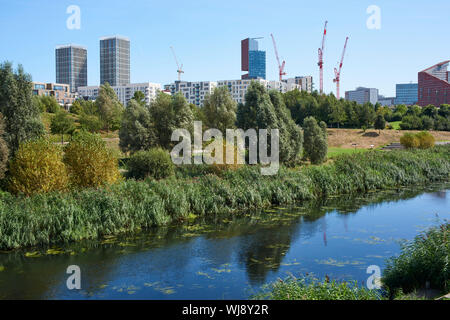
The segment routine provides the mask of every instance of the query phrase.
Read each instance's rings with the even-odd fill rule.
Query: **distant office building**
[[[313,83],[313,77],[311,76],[297,76],[297,77],[284,80],[283,81],[289,84],[289,83],[293,83],[299,85],[301,89],[301,91],[305,91],[309,93],[313,92],[312,91]]]
[[[377,103],[378,101],[378,89],[372,88],[359,87],[355,89],[357,90],[351,91],[346,91],[345,94],[345,99],[349,101],[354,101],[358,103],[359,104],[363,104],[369,102],[373,104],[373,105]]]
[[[418,103],[418,84],[416,83],[411,83],[407,84],[397,84],[396,87],[396,95],[395,104],[398,105],[414,105]]]
[[[275,81],[270,81],[262,79],[242,79],[240,80],[221,80],[217,82],[217,87],[226,87],[230,93],[234,101],[238,103],[245,103],[245,95],[250,84],[253,81],[257,82],[263,85],[267,90],[273,89],[279,91],[283,93],[296,89],[301,89],[299,85],[295,84],[289,84],[285,82]]]
[[[121,86],[112,86],[112,88],[115,92],[120,102],[125,106],[127,106],[129,102],[134,96],[135,92],[140,91],[144,94],[146,103],[148,104],[156,99],[157,94],[161,89],[161,85],[154,83],[137,83],[135,84],[129,84]],[[85,87],[80,87],[78,90],[78,94],[82,97],[87,100],[96,100],[99,94],[100,86],[87,86]]]
[[[257,38],[248,38],[241,41],[241,71],[246,71],[249,73],[242,75],[242,79],[266,79],[266,51],[260,51],[258,47],[258,43]]]
[[[73,103],[76,98],[76,94],[70,93],[70,85],[66,84],[51,83],[33,82],[32,85],[32,89],[33,95],[42,96],[50,96],[54,97],[59,104],[64,107],[68,108]]]
[[[391,107],[395,105],[395,102],[396,98],[394,97],[384,97],[383,95],[379,95],[378,98],[378,103],[382,106],[386,106]]]
[[[184,81],[176,81],[175,83],[169,84],[164,86],[164,90],[169,91],[172,95],[181,92],[188,102],[197,106],[203,106],[204,99],[207,95],[212,93],[217,86],[217,82],[209,81],[192,82]]]
[[[117,36],[105,37],[100,39],[100,84],[104,84],[107,82],[112,86],[121,86],[130,84],[130,41],[128,38]]]
[[[83,47],[74,45],[64,45],[56,47],[55,51],[56,69],[56,82],[60,84],[66,84],[70,85],[70,92],[76,92],[79,86],[87,86],[87,49]]]
[[[450,60],[448,60],[437,64],[418,73],[418,104],[421,106],[425,106],[431,104],[436,106],[440,106],[442,104],[450,104],[450,85],[449,80],[450,76],[447,70]]]

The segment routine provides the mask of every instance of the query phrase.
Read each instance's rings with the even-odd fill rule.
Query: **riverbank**
[[[177,221],[193,219],[198,216],[212,215],[298,202],[334,195],[365,192],[373,190],[428,183],[435,181],[448,180],[450,172],[450,146],[441,146],[428,150],[407,150],[387,152],[375,151],[339,157],[329,164],[320,166],[312,166],[293,169],[282,168],[276,176],[262,176],[257,167],[247,166],[238,170],[225,172],[218,176],[209,174],[197,177],[173,178],[157,182],[128,180],[102,190],[87,190],[36,195],[32,197],[17,197],[7,193],[0,194],[0,250],[8,250],[24,247],[48,244],[66,243],[86,239],[96,239],[111,235],[164,225]]]

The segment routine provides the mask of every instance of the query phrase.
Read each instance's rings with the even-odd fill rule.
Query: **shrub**
[[[80,102],[77,100],[78,101],[74,101],[72,105],[71,105],[69,110],[71,114],[72,113],[77,115],[81,115],[83,111],[83,108]]]
[[[411,133],[406,133],[400,138],[400,142],[404,147],[409,148],[418,148],[420,144],[420,142],[416,135]]]
[[[80,123],[81,128],[92,133],[98,133],[101,129],[103,125],[100,119],[96,116],[83,113],[81,116],[79,121]]]
[[[304,120],[303,129],[304,127],[304,156],[310,160],[314,164],[319,164],[325,161],[327,154],[328,149],[326,128],[325,124],[318,125],[314,117],[309,117]]]
[[[417,133],[416,136],[418,138],[419,142],[419,148],[423,149],[427,149],[435,146],[435,138],[429,132],[423,131],[424,132]]]
[[[158,180],[166,178],[174,174],[174,166],[169,153],[161,148],[153,148],[147,151],[139,151],[133,154],[130,158],[127,164],[128,168],[128,176],[138,179],[152,178]]]
[[[80,187],[98,187],[116,182],[120,177],[117,156],[106,145],[99,135],[96,135],[83,131],[75,135],[72,141],[66,146],[65,150],[64,161],[67,166],[71,183],[75,186]]]
[[[431,287],[437,289],[448,292],[450,285],[450,270],[448,265],[450,257],[449,242],[450,223],[446,223],[438,227],[434,227],[416,237],[413,241],[407,242],[402,246],[402,250],[399,256],[389,259],[385,270],[384,271],[382,281],[391,294],[395,294],[400,288],[405,294],[424,287],[428,280]]]
[[[253,297],[255,299],[286,300],[382,300],[383,298],[379,292],[361,287],[358,286],[357,282],[340,282],[333,280],[332,281],[326,280],[321,282],[315,279],[309,278],[302,278],[298,279],[293,277],[284,280],[280,280],[269,285],[262,287],[265,291]]]
[[[3,116],[0,112],[0,179],[4,179],[5,172],[7,169],[7,165],[9,157],[9,150],[6,142],[3,137],[5,133],[4,130],[5,125],[4,124]]]
[[[44,192],[48,192],[58,190],[65,190],[68,185],[68,177],[66,168],[62,160],[63,159],[62,150],[48,140],[40,139],[21,144],[13,159],[10,164],[9,190],[14,193],[23,193],[27,195]]]

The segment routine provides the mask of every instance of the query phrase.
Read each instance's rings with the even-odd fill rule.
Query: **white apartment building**
[[[297,84],[293,83],[289,83],[277,81],[272,81],[261,79],[242,79],[240,80],[222,80],[217,82],[217,87],[227,87],[233,99],[238,103],[245,103],[245,95],[248,88],[252,81],[258,82],[265,86],[269,90],[273,89],[284,93],[296,89],[301,90],[301,86]]]
[[[145,94],[145,100],[147,104],[155,100],[158,93],[161,89],[161,85],[156,83],[151,83],[140,83],[130,84],[119,86],[113,86],[112,88],[115,92],[120,102],[125,106],[127,105],[129,101],[133,98],[135,92],[140,91]],[[99,94],[100,86],[88,86],[84,87],[78,87],[78,94],[82,97],[89,100],[96,100]]]
[[[305,91],[312,94],[313,78],[312,76],[298,76],[294,78],[290,78],[286,80],[283,80],[288,84],[296,84],[300,86],[301,87],[301,91]]]
[[[170,91],[171,95],[181,92],[188,102],[197,106],[202,106],[205,98],[208,94],[212,94],[212,93],[217,86],[217,82],[209,81],[192,82],[184,81],[176,81],[175,83],[169,84],[164,86],[164,90]]]

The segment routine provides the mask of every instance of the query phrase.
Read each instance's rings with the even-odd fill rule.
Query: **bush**
[[[384,271],[382,281],[391,294],[395,294],[400,288],[404,293],[408,293],[423,288],[428,280],[432,288],[441,290],[447,294],[450,287],[450,269],[448,265],[450,258],[449,240],[450,224],[446,223],[438,227],[434,227],[416,237],[413,241],[405,243],[399,256],[388,260],[386,269]]]
[[[174,166],[170,156],[168,152],[161,148],[153,148],[147,151],[139,151],[132,155],[127,164],[128,168],[128,176],[134,178],[139,179],[152,178],[158,180],[166,178],[174,174]]]
[[[416,133],[418,134],[407,133],[402,136],[400,140],[401,144],[407,148],[416,148],[427,149],[435,146],[435,139],[429,132],[423,131],[425,132]]]
[[[0,179],[4,179],[5,173],[7,169],[7,165],[9,157],[9,151],[8,146],[6,142],[3,137],[5,133],[4,130],[5,125],[4,124],[3,116],[0,112]]]
[[[418,138],[419,142],[419,148],[423,149],[427,149],[435,146],[435,138],[428,132],[424,131],[424,132],[417,133],[416,136]]]
[[[404,147],[409,148],[418,148],[420,144],[420,142],[416,135],[411,133],[406,133],[400,138],[400,142]]]
[[[62,160],[63,159],[62,150],[48,140],[40,139],[21,144],[13,159],[10,164],[10,176],[8,185],[11,192],[16,193],[23,193],[27,195],[44,192],[67,189],[68,183],[68,177],[65,165]]]
[[[64,161],[67,166],[71,183],[75,186],[80,187],[101,187],[99,186],[115,183],[120,177],[117,156],[109,149],[99,135],[97,135],[82,131],[77,134],[70,143],[66,146],[65,150]]]
[[[74,101],[72,105],[71,105],[69,110],[71,114],[72,113],[77,115],[81,115],[83,111],[83,108],[80,102],[78,101]]]
[[[324,162],[326,158],[328,149],[326,127],[324,123],[319,126],[316,121],[314,117],[309,117],[304,120],[303,129],[304,127],[304,156],[310,160],[314,164],[319,164]]]
[[[285,280],[280,280],[269,285],[262,287],[265,291],[253,297],[254,299],[287,300],[382,300],[383,298],[379,292],[361,287],[358,286],[357,282],[346,282],[330,281],[326,280],[321,282],[315,279],[309,278],[302,278],[298,279],[293,277]]]

